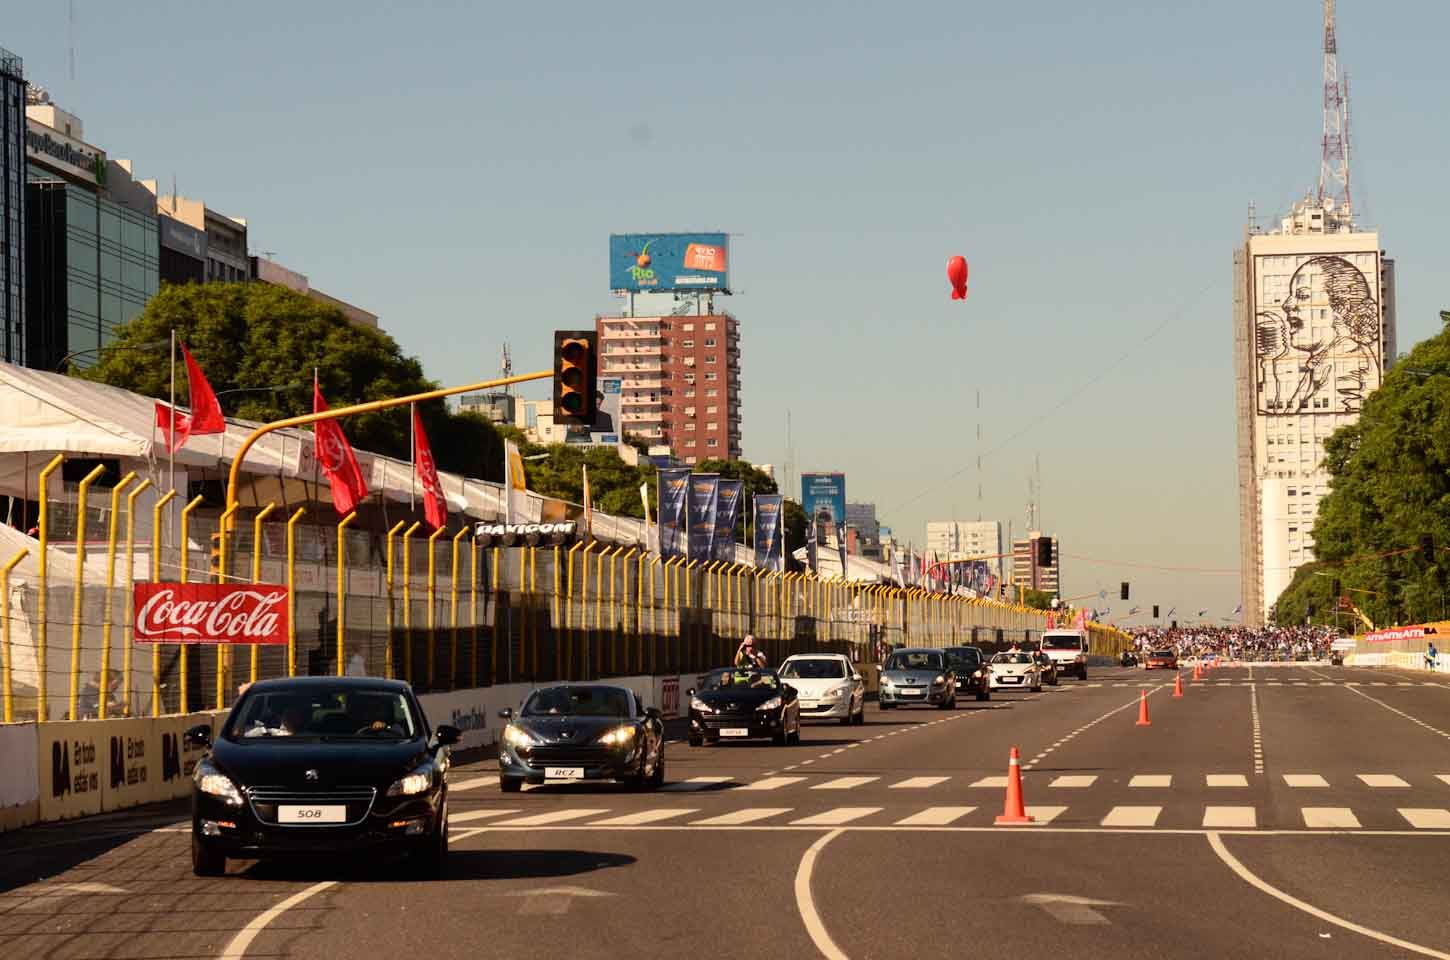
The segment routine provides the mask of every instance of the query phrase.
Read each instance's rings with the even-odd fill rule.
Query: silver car
[[[908,705],[923,705],[936,706],[941,709],[954,709],[956,705],[956,678],[944,651],[940,649],[908,649],[894,651],[883,665],[879,695],[879,704],[882,711]]]

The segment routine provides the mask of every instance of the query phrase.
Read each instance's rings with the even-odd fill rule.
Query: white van
[[[1087,659],[1090,648],[1087,632],[1081,629],[1063,628],[1043,631],[1040,643],[1040,651],[1048,656],[1056,665],[1059,674],[1075,675],[1079,680],[1087,680]]]

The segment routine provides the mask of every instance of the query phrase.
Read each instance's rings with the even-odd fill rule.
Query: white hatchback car
[[[843,724],[864,724],[864,680],[844,654],[809,654],[788,657],[780,666],[778,672],[781,679],[797,691],[800,719],[837,719]]]
[[[1035,692],[1041,692],[1043,687],[1041,668],[1033,654],[1025,652],[1011,651],[995,654],[991,661],[991,690],[1016,689],[1029,689]]]

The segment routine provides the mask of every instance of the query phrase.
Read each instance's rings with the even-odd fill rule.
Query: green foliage
[[[520,444],[520,452],[526,458],[543,455],[545,459],[525,461],[525,476],[529,489],[542,495],[577,504],[583,504],[583,466],[588,463],[591,494],[594,508],[613,515],[642,518],[644,514],[639,488],[642,483],[648,485],[652,511],[656,496],[656,481],[654,468],[646,462],[632,467],[623,461],[615,447],[577,444],[538,445],[525,442]]]
[[[311,412],[313,372],[316,368],[322,392],[331,408],[422,392],[438,386],[425,378],[418,359],[404,356],[393,339],[382,332],[354,326],[335,308],[279,286],[259,283],[209,284],[164,285],[140,315],[118,329],[116,341],[103,352],[97,365],[77,375],[162,399],[169,397],[170,369],[164,344],[173,328],[190,350],[215,391],[248,390],[219,397],[227,416],[265,422]],[[502,480],[502,443],[493,427],[478,414],[451,414],[441,399],[418,407],[439,468],[476,478]],[[355,447],[409,460],[410,426],[406,407],[347,418],[343,427]],[[177,400],[183,404],[187,396],[184,370],[178,365]]]
[[[1052,609],[1053,593],[1029,588],[1024,590],[1023,595],[1022,605],[1033,609],[1044,610]]]
[[[1366,399],[1359,421],[1336,431],[1326,442],[1326,466],[1331,476],[1331,492],[1320,502],[1313,532],[1317,559],[1342,582],[1342,588],[1376,624],[1439,619],[1444,608],[1450,559],[1444,548],[1450,545],[1450,330],[1446,330],[1404,356],[1386,377],[1384,385]],[[1282,616],[1292,618],[1310,594],[1307,587],[1287,597]],[[1421,535],[1432,535],[1437,548],[1434,563],[1426,563],[1418,549]]]
[[[1333,581],[1340,576],[1340,572],[1321,561],[1304,564],[1296,569],[1293,579],[1277,599],[1271,612],[1271,621],[1280,626],[1302,626],[1307,620],[1316,624],[1334,624],[1336,620],[1335,611],[1337,598],[1333,595]],[[1337,622],[1347,625],[1352,621],[1352,614],[1340,613]]]

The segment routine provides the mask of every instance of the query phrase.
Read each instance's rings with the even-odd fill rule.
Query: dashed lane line
[[[1427,731],[1434,733],[1450,741],[1450,733],[1440,729],[1401,710],[1358,689],[1351,689],[1352,693],[1379,705],[1389,711],[1409,720]]]
[[[1263,749],[1262,726],[1257,694],[1257,685],[1250,684],[1251,721],[1252,725],[1252,751],[1255,775],[1264,775],[1265,767]]]

